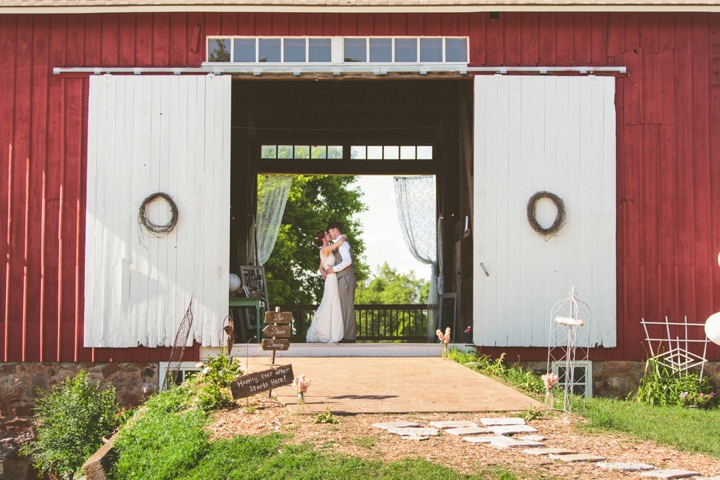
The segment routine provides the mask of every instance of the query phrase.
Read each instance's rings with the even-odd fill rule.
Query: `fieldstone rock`
[[[497,435],[509,435],[521,433],[533,433],[538,431],[536,429],[528,425],[509,425],[505,426],[492,426],[488,428]]]
[[[486,426],[494,426],[517,425],[525,425],[526,423],[524,419],[520,418],[481,418],[481,423]]]
[[[450,429],[468,427],[477,427],[477,424],[469,421],[438,421],[434,422],[430,422],[430,426],[441,429]]]
[[[413,435],[420,436],[438,436],[438,430],[433,428],[421,428],[403,427],[400,428],[390,428],[386,430],[390,433],[405,436]]]
[[[495,440],[503,439],[507,439],[507,437],[497,436],[477,436],[475,437],[463,437],[462,440],[470,443],[483,444],[488,444]]]
[[[534,448],[532,449],[524,450],[523,453],[534,455],[552,455],[550,454],[559,455],[563,455],[576,454],[576,451],[560,448]]]
[[[402,440],[420,441],[424,441],[429,439],[429,437],[428,436],[410,435],[401,436]]]
[[[568,463],[573,462],[601,462],[607,459],[604,457],[597,456],[585,454],[577,454],[559,455],[551,454],[550,457],[554,459],[558,459]]]
[[[668,469],[664,470],[660,470],[641,473],[640,477],[650,478],[671,479],[692,477],[700,475],[700,473],[695,471],[686,470],[678,469]]]
[[[547,438],[541,435],[524,435],[526,436],[521,436],[517,438],[520,440],[528,441],[541,442],[547,440]]]
[[[374,424],[372,426],[387,430],[393,428],[417,427],[421,427],[419,423],[407,421],[395,421],[391,422],[385,422]]]
[[[607,470],[624,471],[641,471],[654,470],[657,468],[652,465],[641,463],[635,463],[631,462],[627,463],[619,462],[600,462],[596,464],[599,467]]]
[[[473,427],[469,427],[453,428],[446,430],[445,429],[446,433],[457,436],[462,435],[476,435],[493,433],[488,429],[475,426]]]
[[[507,448],[526,447],[544,447],[546,444],[539,442],[526,441],[511,439],[513,438],[501,437],[506,440],[502,440],[498,439],[491,442],[491,445],[497,448],[503,449]]]

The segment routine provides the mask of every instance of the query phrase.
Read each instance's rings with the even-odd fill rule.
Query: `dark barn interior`
[[[261,173],[360,175],[436,175],[437,214],[443,216],[444,293],[458,293],[458,329],[471,324],[472,271],[471,238],[463,238],[465,214],[471,217],[471,152],[472,82],[467,79],[441,77],[407,78],[284,78],[262,79],[242,77],[234,79],[232,94],[232,161],[231,268],[254,261],[249,234],[256,208],[256,176]],[[433,160],[350,160],[350,147],[355,145],[432,145]],[[343,158],[328,160],[260,159],[261,145],[297,145],[343,145]]]

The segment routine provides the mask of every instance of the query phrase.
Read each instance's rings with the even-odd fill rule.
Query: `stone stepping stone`
[[[604,457],[597,456],[585,454],[577,454],[559,455],[551,454],[550,457],[554,459],[558,459],[568,463],[573,462],[601,462],[607,459]]]
[[[387,430],[387,429],[396,428],[418,427],[422,426],[419,423],[407,421],[394,421],[390,422],[385,422],[374,424],[372,426],[376,427]]]
[[[492,426],[488,428],[497,435],[509,435],[521,433],[533,433],[538,431],[536,429],[528,425],[510,425],[506,426]]]
[[[641,463],[630,462],[626,463],[620,462],[598,462],[597,466],[604,469],[609,470],[628,472],[641,471],[654,470],[657,468],[652,465]]]
[[[500,449],[522,447],[545,447],[545,443],[528,441],[517,440],[505,437],[501,437],[505,440],[500,440],[500,439],[492,441],[491,444],[493,446]]]
[[[575,454],[578,452],[570,450],[561,448],[536,448],[532,449],[524,450],[523,453],[534,455],[552,455],[550,454],[558,455],[562,455]]]
[[[678,469],[667,469],[641,473],[640,477],[645,477],[665,479],[687,478],[700,475],[700,473],[695,471],[686,470]]]
[[[524,419],[520,418],[481,418],[481,423],[486,426],[494,426],[517,425],[525,425],[526,423]]]
[[[405,436],[413,436],[411,435],[420,436],[438,436],[438,430],[433,428],[421,428],[403,427],[401,428],[390,428],[386,430],[390,433]]]
[[[468,427],[454,428],[445,430],[446,433],[457,436],[462,435],[477,435],[493,433],[488,429],[474,426],[472,427]]]
[[[405,435],[400,437],[404,440],[419,441],[424,441],[429,439],[429,437],[427,436],[413,435]]]
[[[542,442],[548,439],[547,438],[541,435],[524,435],[526,436],[521,436],[517,438],[520,440],[525,440],[527,441]]]
[[[438,421],[436,422],[430,422],[430,426],[441,429],[449,429],[469,427],[477,427],[477,424],[469,421]]]
[[[480,436],[478,437],[463,437],[462,440],[470,443],[481,444],[488,444],[495,440],[503,439],[507,439],[507,437],[499,436]]]

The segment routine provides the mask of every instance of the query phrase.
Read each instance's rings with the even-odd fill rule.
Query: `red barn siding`
[[[205,57],[205,35],[469,35],[472,66],[494,65],[624,65],[630,74],[617,80],[618,348],[593,351],[593,360],[642,359],[645,355],[639,318],[702,321],[720,308],[720,271],[715,260],[720,249],[720,222],[718,182],[720,178],[720,60],[720,15],[703,13],[583,13],[503,13],[494,21],[486,14],[391,14],[183,13],[60,15],[0,15],[0,44],[4,68],[0,75],[0,157],[0,249],[5,263],[0,276],[0,337],[3,361],[167,360],[170,349],[83,349],[83,325],[86,125],[87,117],[87,78],[52,76],[51,67],[138,67],[199,66]],[[504,349],[510,357],[544,358],[545,349]],[[720,359],[720,348],[712,346],[711,358]]]

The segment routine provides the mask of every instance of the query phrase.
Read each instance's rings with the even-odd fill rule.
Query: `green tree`
[[[326,228],[329,221],[337,221],[341,222],[352,246],[354,265],[358,273],[359,282],[366,278],[368,270],[364,256],[365,247],[361,236],[363,232],[361,224],[353,218],[355,214],[365,211],[366,207],[362,200],[363,192],[358,188],[350,188],[357,178],[353,176],[300,175],[295,177],[291,186],[278,237],[270,258],[265,265],[269,298],[272,304],[310,304],[319,303],[323,289],[323,280],[318,271],[319,263],[319,251],[312,241],[315,233]],[[263,190],[263,176],[258,177],[258,193]]]
[[[215,48],[210,51],[208,58],[209,62],[230,62],[230,53],[227,49],[226,42],[228,42],[228,39],[218,39],[211,41],[211,45],[215,42]]]
[[[408,274],[403,274],[392,268],[385,262],[372,277],[359,284],[356,294],[356,304],[426,304],[428,300],[429,288],[429,281],[416,278],[413,270]]]

